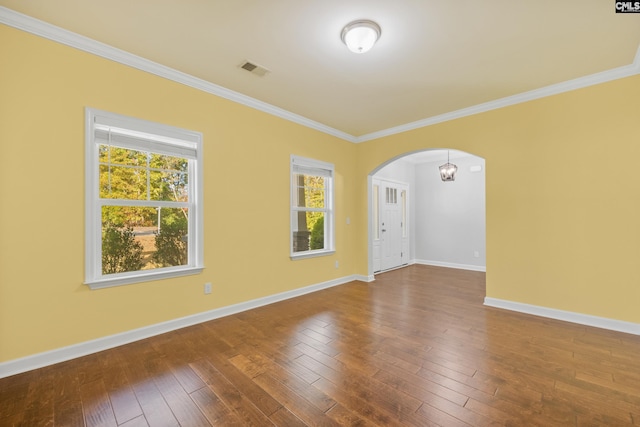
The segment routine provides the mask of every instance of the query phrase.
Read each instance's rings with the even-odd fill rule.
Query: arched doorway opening
[[[442,149],[430,149],[416,152],[404,153],[381,164],[368,174],[368,270],[369,280],[373,280],[376,273],[413,264],[423,264],[479,271],[486,271],[485,182],[485,162],[483,158],[462,151]],[[447,162],[447,154],[451,162],[458,166],[455,181],[445,181],[440,178],[439,166]]]

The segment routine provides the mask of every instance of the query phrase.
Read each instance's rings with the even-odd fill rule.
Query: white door
[[[373,254],[374,272],[391,269],[408,263],[408,255],[409,246],[407,229],[408,185],[379,180],[374,180],[373,185],[373,235]]]

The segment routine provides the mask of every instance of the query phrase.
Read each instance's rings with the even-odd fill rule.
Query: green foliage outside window
[[[310,250],[320,249],[324,249],[324,215],[318,218],[313,226],[310,237]]]
[[[104,199],[179,201],[188,201],[188,159],[105,145],[99,145],[99,151],[100,170],[99,179],[100,197]],[[128,206],[124,207],[106,207],[102,220],[120,226],[154,226],[155,216],[153,210],[145,207]]]
[[[103,230],[102,243],[102,270],[103,274],[109,274],[140,270],[143,266],[142,255],[143,248],[141,244],[135,240],[135,236],[132,227],[118,227],[108,223]]]
[[[184,265],[188,264],[187,237],[188,223],[186,217],[181,218],[169,217],[167,221],[161,225],[160,232],[155,232],[155,239],[156,251],[152,257],[153,261],[157,264],[164,267]]]
[[[108,274],[172,266],[186,265],[188,261],[187,249],[188,211],[184,208],[163,208],[153,207],[153,201],[172,202],[188,202],[188,176],[189,159],[103,144],[99,146],[99,197],[103,199],[120,200],[124,202],[113,205],[102,206],[103,241],[102,246],[102,266],[103,274]],[[149,203],[145,206],[127,205],[127,200],[145,201]],[[157,230],[151,235],[153,227]]]
[[[304,201],[302,206],[316,208],[321,208],[325,207],[325,180],[323,176],[304,175]],[[306,212],[306,217],[308,230],[313,230],[316,223],[320,218],[323,218],[323,212]]]

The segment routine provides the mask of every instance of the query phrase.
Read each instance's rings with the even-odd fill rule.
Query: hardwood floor
[[[640,424],[640,337],[483,307],[484,273],[423,266],[413,266],[379,275],[374,283],[354,282],[188,328],[60,364],[0,380],[0,425],[5,426],[248,426],[322,426],[341,425],[374,426],[624,426]]]

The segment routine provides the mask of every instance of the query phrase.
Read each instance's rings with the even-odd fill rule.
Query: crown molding
[[[633,64],[582,77],[507,97],[435,116],[399,126],[360,136],[356,138],[356,143],[364,142],[448,121],[493,110],[526,102],[606,82],[640,74],[640,48],[639,46]]]
[[[129,66],[220,97],[252,108],[351,142],[355,142],[355,137],[344,132],[256,99],[225,88],[171,68],[97,41],[23,14],[14,11],[0,5],[0,23],[10,26],[41,37]]]
[[[248,96],[236,92],[108,45],[1,6],[0,7],[0,23],[13,27],[56,42],[159,76],[196,89],[246,106],[353,143],[360,143],[444,122],[554,95],[606,82],[640,74],[640,45],[632,64],[522,93],[435,116],[398,126],[359,136],[355,136]]]

